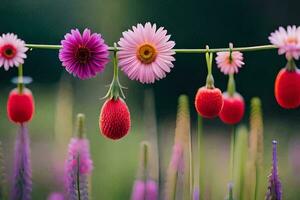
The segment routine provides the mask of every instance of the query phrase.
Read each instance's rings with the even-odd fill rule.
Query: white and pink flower
[[[157,29],[155,24],[151,25],[148,21],[143,27],[142,23],[132,27],[132,30],[130,30],[123,32],[123,36],[118,43],[120,47],[120,51],[118,51],[119,66],[124,73],[132,80],[137,80],[143,83],[153,83],[157,80],[164,78],[168,74],[174,66],[172,62],[176,60],[173,56],[176,52],[172,49],[175,45],[175,41],[169,41],[171,35],[167,35],[167,31],[162,27]]]
[[[293,26],[288,26],[287,29],[282,28],[284,27],[279,27],[279,29],[272,33],[269,37],[270,42],[275,45],[278,49],[278,54],[280,55],[285,54],[286,58],[289,60],[294,58],[295,59],[299,59],[300,55],[300,27],[296,27],[295,25]]]
[[[225,75],[230,74],[238,73],[240,67],[241,69],[242,65],[244,65],[243,59],[243,55],[241,52],[237,51],[232,51],[234,52],[218,52],[217,54],[216,61],[217,65],[221,72],[223,72]]]
[[[6,33],[8,34],[3,34],[0,38],[0,67],[2,67],[3,66],[6,71],[11,67],[15,67],[14,66],[18,67],[19,65],[24,63],[24,59],[27,57],[25,53],[28,49],[29,48],[25,47],[25,42],[22,40],[18,39],[16,35],[12,33]]]

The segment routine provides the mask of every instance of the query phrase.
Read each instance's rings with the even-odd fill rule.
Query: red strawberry
[[[289,71],[285,68],[281,69],[276,78],[275,85],[275,97],[279,105],[284,108],[289,109],[296,108],[300,106],[300,70],[298,69],[293,70],[295,71]]]
[[[23,88],[22,94],[21,92],[20,94],[17,88],[11,91],[8,98],[7,105],[7,114],[9,119],[13,122],[18,123],[22,123],[27,122],[31,120],[33,116],[35,108],[34,103],[34,99],[32,94],[30,90],[26,88]]]
[[[106,101],[103,105],[101,110],[99,122],[99,127],[103,135],[111,139],[116,140],[121,138],[128,134],[130,127],[131,122],[130,121],[130,114],[128,108],[126,104],[122,99],[118,97],[115,101],[114,98],[106,100]]]
[[[245,109],[245,105],[243,97],[238,93],[234,93],[233,97],[232,95],[231,97],[226,91],[223,95],[224,103],[221,111],[219,114],[220,119],[225,123],[228,124],[235,124],[239,122],[240,122],[243,117]]]
[[[212,118],[218,116],[218,115],[222,108],[223,104],[223,99],[221,91],[217,88],[213,88],[211,89],[205,86],[200,88],[199,89],[196,95],[195,102],[195,106],[198,113],[199,114],[203,117],[208,118]]]

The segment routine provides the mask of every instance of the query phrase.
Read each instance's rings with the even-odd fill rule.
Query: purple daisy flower
[[[82,36],[78,29],[72,29],[71,33],[67,33],[64,37],[65,39],[61,41],[62,47],[59,52],[59,58],[65,68],[68,72],[81,79],[86,79],[94,77],[99,73],[103,71],[105,67],[109,60],[108,57],[109,56],[108,47],[104,42],[104,40],[99,33],[91,33],[90,29],[85,29]]]

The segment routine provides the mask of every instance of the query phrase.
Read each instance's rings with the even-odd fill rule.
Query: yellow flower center
[[[157,54],[156,50],[153,45],[146,43],[142,45],[137,49],[137,57],[142,63],[147,64],[152,63],[156,58]]]
[[[287,37],[287,44],[297,44],[298,42],[297,38],[293,37],[289,37],[288,39]]]

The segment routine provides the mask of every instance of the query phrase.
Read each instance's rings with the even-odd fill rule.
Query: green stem
[[[291,72],[295,71],[297,69],[295,61],[293,59],[289,59],[286,65],[286,69]]]
[[[190,149],[188,149],[189,153],[189,187],[190,191],[189,196],[190,194],[189,198],[192,199],[193,195],[193,177],[194,179],[193,172],[194,168],[193,167],[193,160],[192,147],[191,136],[189,133],[189,144],[188,148]]]
[[[172,193],[172,197],[171,198],[172,200],[176,200],[176,196],[177,186],[178,172],[176,171],[174,183]]]
[[[80,113],[78,114],[77,115],[77,135],[79,138],[83,138],[84,136],[84,129],[85,115],[81,113]]]
[[[114,43],[113,63],[113,70],[114,70],[113,74],[113,78],[111,83],[107,94],[104,98],[110,97],[108,98],[114,98],[115,101],[120,96],[120,92],[122,95],[124,99],[125,97],[125,96],[122,89],[123,88],[120,83],[119,81],[118,72],[119,69],[118,68],[117,50],[117,48],[116,43]]]
[[[234,153],[235,149],[235,128],[234,124],[232,128],[231,141],[231,151],[230,166],[230,172],[231,176],[230,177],[233,183],[234,177],[234,167],[235,161],[234,157],[235,151]]]
[[[24,85],[23,81],[24,83],[23,78],[23,67],[21,63],[18,68],[18,85],[17,83],[18,92],[21,94],[23,91]]]
[[[228,95],[232,97],[235,93],[236,91],[235,85],[234,74],[229,74],[229,78],[227,87],[227,91]]]
[[[204,49],[172,49],[177,53],[205,53],[209,52],[214,53],[219,52],[230,51],[230,48],[216,48],[212,49],[208,49],[210,50]],[[242,47],[232,48],[232,51],[239,51],[243,52],[254,51],[258,51],[267,50],[276,49],[278,48],[274,45],[260,45],[258,46],[254,46]],[[54,45],[36,44],[26,44],[26,47],[34,49],[58,49],[62,48],[62,45]],[[109,47],[108,50],[111,51],[115,51],[115,48],[113,47]],[[121,48],[117,48],[117,51],[121,50],[119,49]]]
[[[214,87],[214,79],[212,73],[212,65],[213,57],[213,53],[211,53],[207,52],[205,56],[206,58],[207,68],[208,72],[206,80],[206,87],[210,89],[213,89]],[[207,50],[209,50],[208,48]]]
[[[202,128],[202,118],[199,114],[198,116],[197,121],[197,127],[198,143],[198,166],[199,164],[198,168],[199,172],[198,170],[199,175],[198,173],[199,192],[201,191],[200,188],[202,181],[203,180],[201,176],[202,176],[202,172],[201,174],[202,168],[204,166],[200,166],[202,165],[201,159],[202,161],[203,159],[201,155],[203,155],[203,151],[202,151],[203,149],[201,144],[202,142],[203,129]],[[200,194],[201,196],[201,193]]]
[[[149,160],[148,162],[149,156],[149,144],[145,142],[143,143],[142,144],[142,148],[143,158],[142,165],[143,163],[142,169],[143,167],[143,179],[146,183],[148,175],[148,164]]]

